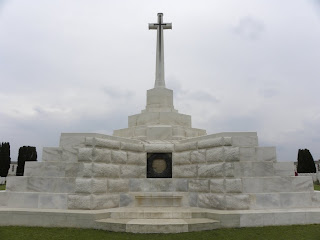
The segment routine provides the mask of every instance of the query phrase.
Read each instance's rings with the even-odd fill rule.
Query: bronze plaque
[[[170,153],[148,153],[147,158],[147,178],[172,178],[172,154]]]

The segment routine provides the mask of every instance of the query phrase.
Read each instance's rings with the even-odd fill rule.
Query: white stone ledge
[[[175,151],[178,152],[186,151],[195,150],[197,149],[197,142],[195,141],[196,142],[184,143],[179,143],[175,144]]]
[[[155,144],[145,144],[145,150],[146,152],[155,153],[170,153],[174,151],[174,144],[165,143],[163,144],[153,143]]]
[[[142,144],[136,144],[121,142],[121,150],[125,150],[137,152],[143,152],[144,150],[144,145]]]
[[[230,146],[232,145],[230,137],[217,137],[219,138],[215,138],[203,140],[198,142],[198,148],[200,149],[204,148],[208,148],[224,146]]]

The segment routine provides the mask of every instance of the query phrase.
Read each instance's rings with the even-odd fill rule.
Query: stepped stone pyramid
[[[205,130],[191,128],[191,116],[179,113],[173,107],[173,91],[165,87],[163,61],[163,29],[171,29],[171,24],[162,23],[162,14],[158,14],[158,23],[149,25],[149,29],[158,29],[156,77],[155,87],[147,91],[147,107],[139,114],[128,117],[128,128],[114,131],[113,136],[91,133],[62,133],[59,147],[47,147],[43,149],[43,158],[41,162],[26,162],[25,177],[9,177],[6,190],[0,192],[0,225],[55,226],[92,228],[116,231],[139,232],[182,232],[206,230],[224,227],[238,227],[320,223],[320,192],[314,191],[311,177],[295,177],[293,163],[277,163],[275,147],[259,147],[256,132],[229,132],[207,135]]]

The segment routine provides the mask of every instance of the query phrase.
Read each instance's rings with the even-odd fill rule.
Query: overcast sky
[[[174,90],[174,106],[181,113],[192,115],[193,127],[206,129],[208,134],[229,131],[251,131],[258,132],[260,146],[277,146],[278,161],[296,161],[298,148],[309,148],[315,160],[320,157],[320,1],[312,0],[226,0],[222,1],[204,0],[189,1],[115,0],[111,1],[57,0],[0,0],[0,141],[10,142],[12,160],[16,160],[19,147],[25,145],[36,146],[39,157],[44,146],[58,146],[61,132],[92,132],[112,134],[113,130],[127,127],[127,116],[138,113],[145,107],[146,91],[154,86],[156,31],[148,31],[148,23],[156,22],[158,12],[164,12],[164,22],[172,22],[173,30],[165,30],[165,67],[167,87]]]

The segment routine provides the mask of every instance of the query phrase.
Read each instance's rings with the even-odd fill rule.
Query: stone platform
[[[81,210],[34,209],[28,208],[25,209],[15,208],[0,208],[0,226],[7,226],[15,225],[26,226],[57,227],[91,228],[110,231],[140,233],[173,233],[197,231],[209,230],[223,228],[256,227],[282,225],[309,224],[316,224],[320,222],[320,208],[282,209],[254,210],[218,210],[190,207],[169,208],[155,207],[134,207],[132,208],[119,208],[87,211]]]

